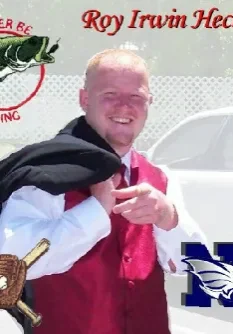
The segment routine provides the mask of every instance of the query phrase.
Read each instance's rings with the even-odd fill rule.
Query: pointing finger
[[[138,197],[135,197],[129,200],[125,201],[122,203],[115,205],[113,209],[113,213],[118,214],[119,214],[125,211],[130,210],[137,208],[140,203],[138,203]]]

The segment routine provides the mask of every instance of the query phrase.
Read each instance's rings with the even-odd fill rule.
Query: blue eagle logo
[[[190,269],[184,271],[191,273],[197,277],[198,277],[200,282],[199,287],[208,295],[216,299],[220,299],[221,298],[226,299],[229,301],[233,300],[232,296],[233,290],[233,266],[229,264],[216,260],[212,259],[208,260],[204,260],[191,257],[193,258],[186,258],[181,261],[189,265]]]

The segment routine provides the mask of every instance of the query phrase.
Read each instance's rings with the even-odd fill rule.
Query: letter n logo
[[[182,293],[181,304],[188,307],[211,307],[211,301],[212,297],[206,294],[199,286],[200,283],[198,277],[188,272],[188,293]],[[194,257],[202,260],[208,260],[213,259],[206,247],[200,243],[183,243],[182,248],[182,255],[189,257]],[[219,258],[219,260],[232,265],[233,261],[233,243],[213,243],[214,255],[217,255]],[[228,307],[233,307],[233,302],[229,300],[229,301],[221,297],[218,301],[221,306]]]

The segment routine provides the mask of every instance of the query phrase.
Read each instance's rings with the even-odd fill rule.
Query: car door
[[[184,124],[164,140],[153,152],[152,161],[156,164],[166,164],[178,178],[182,187],[185,205],[190,214],[200,226],[207,236],[210,245],[214,242],[222,242],[233,241],[233,235],[230,223],[231,209],[233,205],[233,165],[230,165],[230,160],[229,139],[232,148],[233,143],[229,136],[232,130],[231,124],[232,116],[217,115],[208,117],[192,120],[188,123]],[[228,150],[225,150],[225,161],[223,155],[224,141],[228,143]],[[228,167],[223,163],[228,159]]]

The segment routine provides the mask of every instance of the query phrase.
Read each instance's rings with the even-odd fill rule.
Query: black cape
[[[58,195],[71,190],[86,188],[93,184],[104,181],[112,176],[121,167],[121,159],[116,153],[87,123],[83,115],[72,121],[53,138],[49,140],[27,146],[11,155],[0,162],[0,205],[8,199],[13,192],[24,186],[32,185],[54,195]],[[15,308],[7,311],[23,326],[25,334],[32,334],[33,332],[30,321]],[[33,309],[33,293],[30,281],[27,281],[21,299]]]

